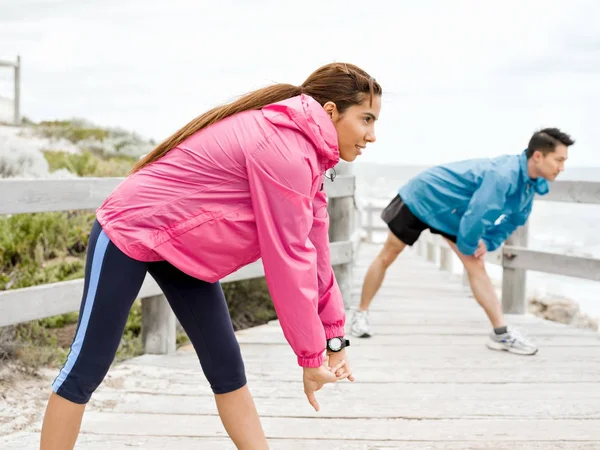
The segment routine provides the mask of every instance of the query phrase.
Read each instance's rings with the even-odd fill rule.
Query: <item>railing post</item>
[[[158,295],[142,299],[142,340],[146,354],[166,354],[173,353],[176,349],[176,319],[164,295]]]
[[[424,237],[422,237],[418,239],[416,243],[416,248],[418,256],[423,257],[425,254],[425,246]]]
[[[526,297],[526,270],[503,267],[502,288],[502,309],[504,313],[517,314],[525,314],[527,310]],[[529,221],[524,226],[520,227],[506,240],[505,245],[510,245],[523,247],[527,247],[528,243],[528,227]],[[503,259],[511,257],[505,249],[503,249]]]
[[[374,205],[370,202],[366,205],[367,223],[366,227],[367,229],[367,234],[366,238],[368,243],[372,243],[373,241],[373,219]]]
[[[427,232],[426,237],[426,247],[427,261],[432,262],[436,262],[436,244],[434,238],[434,236]]]
[[[440,269],[444,271],[452,272],[452,252],[450,248],[446,245],[442,245],[440,248]]]
[[[328,205],[328,211],[330,219],[329,234],[330,242],[349,241],[352,234],[351,225],[351,220],[354,208],[354,197],[335,198],[330,199]],[[351,292],[352,262],[338,265],[333,267],[336,279],[343,297],[346,308],[350,307],[351,301]],[[336,176],[347,175],[352,175],[352,165],[341,160],[335,167]]]
[[[14,125],[21,125],[20,104],[20,89],[21,67],[21,61],[20,56],[17,56],[17,61],[14,67],[14,111],[13,109],[14,117]]]

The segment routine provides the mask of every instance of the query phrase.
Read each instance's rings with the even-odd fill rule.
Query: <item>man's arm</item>
[[[508,181],[503,177],[492,171],[484,175],[478,188],[474,193],[469,203],[468,207],[459,224],[459,230],[457,238],[457,247],[464,255],[473,255],[478,247],[479,242],[484,236],[487,230],[492,227],[496,220],[503,212],[509,187]]]

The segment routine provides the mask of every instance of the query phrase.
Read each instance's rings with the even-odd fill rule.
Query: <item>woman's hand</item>
[[[323,365],[317,368],[303,368],[303,375],[304,391],[310,404],[312,405],[315,411],[319,411],[320,407],[315,396],[315,392],[319,390],[327,383],[334,383],[347,377],[349,375],[336,376],[335,373],[340,370],[346,373],[344,369],[345,361],[342,361],[333,367],[330,367],[326,359]]]
[[[346,350],[344,347],[341,351],[337,352],[328,352],[326,359],[324,363],[336,376],[339,379],[347,378],[349,381],[354,382],[355,380],[350,367],[347,361],[346,354]],[[345,362],[343,366],[334,371],[333,372],[333,368],[339,366],[341,362]]]

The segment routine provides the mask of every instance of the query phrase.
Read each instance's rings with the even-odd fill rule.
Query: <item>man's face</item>
[[[535,151],[531,158],[533,161],[537,175],[542,177],[549,181],[554,181],[557,177],[564,169],[565,163],[568,158],[568,147],[562,144],[558,144],[553,152],[550,152],[545,155],[540,151]]]

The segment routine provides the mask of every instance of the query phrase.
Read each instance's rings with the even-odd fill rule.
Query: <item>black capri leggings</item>
[[[198,355],[203,371],[215,394],[227,393],[243,387],[246,383],[245,371],[238,342],[235,336],[228,309],[220,283],[210,283],[196,279],[184,273],[166,261],[147,263],[134,260],[123,253],[113,244],[96,220],[90,236],[86,262],[84,290],[77,329],[67,360],[52,385],[54,392],[70,401],[81,404],[86,403],[105,377],[113,361],[124,330],[131,307],[138,294],[147,272],[154,278],[163,291],[170,305],[191,341]]]

